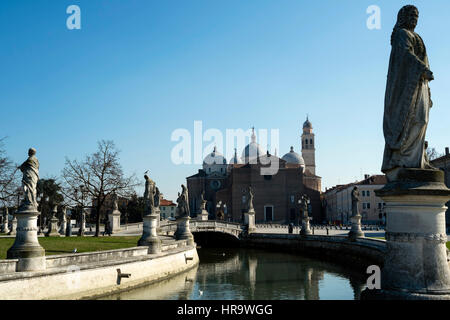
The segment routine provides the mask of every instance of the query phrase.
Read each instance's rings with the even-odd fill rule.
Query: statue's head
[[[35,155],[36,153],[36,149],[34,148],[30,148],[28,151],[28,155],[31,156]]]
[[[396,27],[398,28],[402,28],[407,29],[413,31],[416,27],[418,22],[419,14],[418,8],[412,5],[407,5],[403,7],[402,7],[399,12],[397,18],[397,22]]]

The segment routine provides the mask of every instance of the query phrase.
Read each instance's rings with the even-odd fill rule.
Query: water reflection
[[[268,252],[259,250],[241,249],[198,249],[200,265],[194,269],[165,281],[106,297],[103,299],[111,299],[178,300],[193,299],[222,300],[258,299],[265,300],[307,300],[330,299],[343,299],[347,300],[358,299],[364,287],[364,275],[360,275],[341,266],[293,254]]]

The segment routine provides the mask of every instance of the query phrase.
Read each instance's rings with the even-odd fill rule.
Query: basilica
[[[291,147],[290,151],[280,158],[264,151],[257,142],[257,138],[253,129],[251,141],[244,149],[239,159],[236,148],[233,158],[228,161],[215,149],[203,160],[203,167],[194,175],[187,178],[187,184],[189,191],[189,200],[192,216],[196,215],[199,210],[202,193],[208,202],[206,207],[210,219],[223,219],[229,221],[241,222],[247,206],[249,185],[253,191],[254,197],[253,201],[257,223],[300,223],[300,207],[299,200],[304,193],[310,197],[310,215],[315,223],[321,223],[323,219],[320,200],[321,178],[316,175],[315,154],[315,140],[311,122],[307,119],[304,123],[301,138],[301,155]],[[278,171],[274,174],[262,174],[262,168],[267,168],[267,163],[278,162]]]

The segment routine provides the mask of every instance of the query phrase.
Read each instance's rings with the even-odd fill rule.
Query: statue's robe
[[[429,64],[424,43],[419,35],[406,29],[398,29],[393,36],[386,90],[383,128],[386,141],[382,169],[385,173],[397,167],[412,168],[425,168],[430,167],[425,157],[426,151],[424,147],[425,135],[429,117],[429,110],[432,105],[428,84],[428,80],[424,79],[424,72],[429,69]]]
[[[18,168],[22,171],[23,175],[22,181],[24,194],[24,199],[22,205],[35,207],[37,210],[37,206],[38,206],[36,197],[37,193],[36,186],[37,188],[37,183],[39,179],[39,164],[38,160],[35,156],[31,156]]]

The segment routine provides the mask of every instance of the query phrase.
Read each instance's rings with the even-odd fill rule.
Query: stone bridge
[[[233,222],[220,221],[216,220],[209,220],[205,221],[197,220],[192,219],[189,224],[190,231],[193,233],[208,232],[213,232],[227,234],[232,236],[236,238],[236,239],[240,239],[241,235],[245,230],[245,226],[241,224]],[[177,227],[177,223],[171,223],[171,224],[161,225],[160,230],[168,234],[175,232]]]

